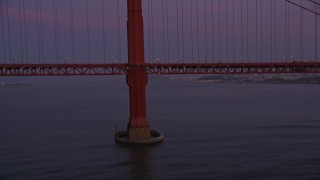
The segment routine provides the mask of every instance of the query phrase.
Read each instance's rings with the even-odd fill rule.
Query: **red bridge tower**
[[[117,142],[121,143],[138,144],[144,144],[157,143],[163,141],[163,135],[155,131],[150,130],[147,118],[146,107],[146,87],[148,80],[148,75],[145,68],[144,45],[143,19],[142,12],[142,4],[141,0],[127,0],[128,12],[127,30],[128,38],[128,64],[127,83],[129,87],[130,105],[130,117],[127,129],[127,131],[117,132],[115,137]]]

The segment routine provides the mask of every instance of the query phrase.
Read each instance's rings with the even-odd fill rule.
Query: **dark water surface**
[[[217,84],[178,82],[151,79],[148,88],[148,116],[151,127],[163,133],[166,139],[162,145],[149,148],[125,148],[114,143],[113,138],[116,122],[121,129],[125,129],[128,118],[128,91],[124,78],[114,77],[104,77],[66,78],[57,77],[53,78],[30,78],[22,81],[28,83],[33,83],[35,87],[15,88],[0,88],[0,179],[10,180],[37,179],[175,179],[320,179],[320,85],[225,84]],[[1,79],[1,81],[20,81],[13,78]]]

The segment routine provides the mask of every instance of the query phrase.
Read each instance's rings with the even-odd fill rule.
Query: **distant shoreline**
[[[0,88],[10,88],[25,87],[34,87],[34,86],[33,84],[21,83],[11,83],[3,82],[0,84]]]
[[[191,82],[196,83],[230,83],[251,84],[319,84],[320,86],[320,76],[318,75],[295,76],[277,75],[257,75],[253,76],[239,75],[213,75],[211,76],[203,76],[196,79],[191,80]]]

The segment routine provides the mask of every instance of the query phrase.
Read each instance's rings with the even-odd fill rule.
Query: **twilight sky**
[[[156,59],[165,62],[177,61],[181,62],[202,61],[214,62],[219,61],[227,62],[240,61],[273,61],[285,58],[290,59],[314,59],[316,55],[315,47],[319,36],[319,16],[317,20],[317,30],[315,15],[292,5],[287,5],[286,0],[143,0],[143,11],[145,26],[145,50],[146,58],[150,62]],[[71,5],[71,0],[1,0],[0,57],[0,63],[4,63],[9,61],[35,63],[39,62],[50,63],[76,62],[81,63],[110,63],[115,60],[125,63],[127,58],[126,31],[126,0],[73,0]],[[302,0],[302,6],[320,13],[320,8],[307,0]],[[299,4],[301,0],[291,0]],[[316,52],[320,54],[319,46]]]

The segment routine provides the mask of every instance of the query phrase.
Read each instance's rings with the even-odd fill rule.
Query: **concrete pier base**
[[[120,144],[131,145],[154,145],[163,142],[164,138],[163,134],[153,130],[145,130],[145,129],[140,131],[136,129],[128,131],[120,131],[115,133],[115,142]],[[148,137],[142,138],[141,137],[146,135],[147,133],[148,135]],[[131,133],[131,137],[130,139],[130,135]],[[131,138],[134,137],[136,138]],[[149,135],[148,133],[149,131]]]

